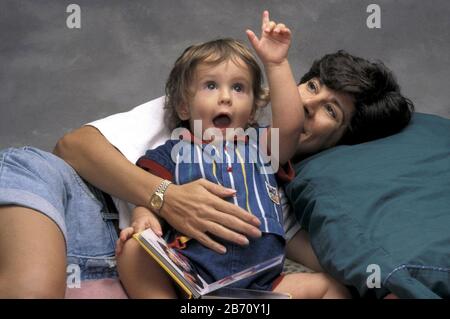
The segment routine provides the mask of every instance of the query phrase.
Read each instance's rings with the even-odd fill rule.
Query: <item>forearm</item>
[[[62,158],[76,170],[79,175],[89,182],[105,192],[137,205],[145,206],[148,200],[161,181],[161,178],[152,175],[131,163],[115,148],[108,141],[96,128],[89,126],[85,126],[74,131],[66,135],[59,140],[54,150],[54,154]]]
[[[272,116],[272,128],[279,128],[279,139],[284,143],[279,143],[280,157],[280,163],[284,164],[292,157],[295,151],[300,133],[303,127],[304,114],[300,97],[297,86],[287,58],[282,63],[272,64],[265,65],[266,72],[269,84],[271,100]]]
[[[238,206],[231,204],[220,197],[231,197],[234,192],[205,180],[201,179],[184,185],[171,185],[165,193],[164,205],[161,209],[160,214],[171,226],[190,237],[197,239],[201,244],[221,253],[225,248],[206,234],[207,232],[215,236],[237,244],[245,244],[242,239],[246,239],[242,234],[254,237],[260,236],[260,231],[256,228],[259,224],[258,219]],[[131,163],[117,150],[113,147],[97,129],[88,126],[79,129],[63,137],[55,147],[54,153],[68,162],[84,179],[106,192],[136,205],[146,207],[149,199],[163,179],[152,175]]]

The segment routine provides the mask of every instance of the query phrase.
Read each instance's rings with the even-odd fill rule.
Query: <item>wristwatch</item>
[[[164,194],[168,187],[171,183],[169,180],[163,180],[151,197],[148,205],[151,210],[158,215],[159,215],[160,210],[163,205],[164,201]]]

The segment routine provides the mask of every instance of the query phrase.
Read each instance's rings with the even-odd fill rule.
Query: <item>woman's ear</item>
[[[189,108],[188,104],[183,102],[178,106],[177,111],[178,117],[183,121],[189,120],[190,116]]]

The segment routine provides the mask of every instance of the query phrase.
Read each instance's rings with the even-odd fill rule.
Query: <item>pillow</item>
[[[105,137],[114,146],[133,164],[144,154],[146,150],[154,148],[164,143],[170,136],[170,132],[164,123],[164,101],[165,97],[162,96],[137,106],[126,112],[114,114],[102,119],[85,124],[96,127]]]
[[[450,298],[450,120],[427,114],[415,113],[409,126],[398,134],[374,141],[353,146],[340,146],[327,150],[296,164],[296,178],[287,186],[287,196],[291,200],[297,219],[309,233],[312,245],[323,268],[342,283],[356,288],[361,296],[375,295],[380,298],[391,292],[402,298]]]

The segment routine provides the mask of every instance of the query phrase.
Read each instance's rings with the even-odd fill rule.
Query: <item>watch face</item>
[[[156,209],[160,209],[162,205],[162,198],[159,196],[155,194],[152,197],[151,202],[151,206]]]

